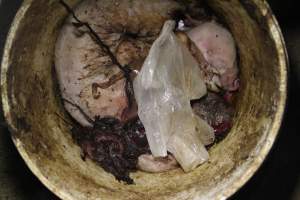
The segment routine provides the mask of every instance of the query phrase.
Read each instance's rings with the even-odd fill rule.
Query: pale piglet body
[[[141,155],[138,159],[138,168],[143,171],[152,173],[156,173],[168,171],[174,169],[178,167],[178,164],[176,160],[172,155],[168,155],[167,157],[163,157],[157,158],[154,157],[150,154],[143,154],[145,155]]]
[[[66,21],[61,30],[56,44],[55,61],[55,66],[62,97],[70,102],[65,101],[65,108],[71,115],[75,119],[83,126],[93,126],[86,118],[78,108],[70,103],[77,104],[86,115],[92,119],[96,116],[104,117],[108,116],[117,118],[123,121],[124,117],[124,113],[128,107],[128,102],[125,90],[125,80],[122,73],[117,66],[111,60],[107,53],[91,37],[88,30],[83,26],[79,25],[71,16]],[[152,43],[160,31],[161,27],[171,11],[180,7],[180,5],[174,1],[168,0],[161,2],[157,0],[138,1],[122,0],[117,4],[113,1],[109,0],[95,1],[97,0],[85,0],[74,11],[76,15],[81,21],[89,23],[93,29],[101,39],[110,49],[122,66],[128,65],[132,69],[138,71],[147,55]]]
[[[188,33],[188,35],[202,53],[205,59],[209,64],[211,68],[209,71],[214,73],[214,74],[218,75],[218,79],[211,80],[218,86],[225,90],[234,91],[239,88],[238,69],[236,60],[237,58],[237,54],[234,40],[230,32],[225,28],[213,21],[211,22],[206,22],[192,29]]]

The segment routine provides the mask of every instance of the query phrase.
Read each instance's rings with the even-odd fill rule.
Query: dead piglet
[[[202,53],[210,68],[209,72],[213,72],[217,76],[211,81],[214,81],[216,86],[229,91],[236,91],[239,87],[240,83],[238,77],[237,56],[237,52],[235,43],[234,39],[232,35],[226,28],[214,21],[208,21],[210,22],[205,22],[198,26],[188,31],[189,38],[193,41],[196,46]]]
[[[224,99],[218,95],[214,93],[208,92],[207,96],[199,100],[193,101],[191,102],[194,113],[196,114],[214,128],[216,139],[220,139],[224,137],[229,131],[232,125],[232,121],[233,115],[234,110],[232,106],[226,103]]]
[[[138,159],[138,168],[143,171],[153,173],[165,172],[170,170],[178,168],[178,163],[175,158],[171,155],[170,154],[166,157],[162,157],[156,158],[154,157],[150,154],[142,154]]]

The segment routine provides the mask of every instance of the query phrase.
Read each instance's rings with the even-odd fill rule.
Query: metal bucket
[[[7,41],[1,69],[1,88],[4,114],[11,131],[13,140],[17,148],[31,170],[50,190],[61,198],[68,200],[87,199],[91,200],[104,199],[224,199],[230,196],[240,188],[255,172],[261,164],[270,150],[278,133],[284,112],[287,89],[287,55],[280,29],[266,1],[258,0],[209,0],[208,2],[212,8],[227,24],[234,36],[239,50],[242,86],[238,99],[233,128],[227,137],[221,142],[210,149],[211,160],[190,173],[184,173],[180,169],[158,174],[151,174],[139,172],[131,174],[137,184],[133,185],[126,185],[115,180],[113,176],[103,171],[99,166],[88,160],[84,162],[80,157],[80,149],[72,140],[69,127],[56,114],[67,117],[60,100],[54,68],[54,45],[66,13],[57,0],[25,0],[16,17],[10,31]],[[79,1],[73,0],[69,3],[75,5]]]

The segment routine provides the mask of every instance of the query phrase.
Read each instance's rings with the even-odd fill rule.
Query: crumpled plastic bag
[[[199,99],[207,93],[206,87],[201,74],[198,64],[189,51],[173,32],[175,25],[175,21],[166,21],[160,35],[153,44],[140,72],[135,79],[133,84],[134,88],[135,96],[138,106],[138,114],[145,128],[148,142],[152,153],[154,157],[166,157],[168,151],[172,153],[185,171],[191,170],[208,159],[208,154],[201,140],[208,135],[214,139],[213,129],[205,122],[198,117],[194,115],[190,104],[190,100],[195,99]]]

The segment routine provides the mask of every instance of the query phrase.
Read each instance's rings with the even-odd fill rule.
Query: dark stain
[[[92,86],[92,94],[94,99],[99,99],[101,97],[101,93],[98,89],[98,85],[95,83],[93,83]]]
[[[240,2],[247,11],[251,18],[255,20],[256,22],[257,16],[256,17],[257,9],[255,5],[253,5],[253,3],[251,1],[247,0],[240,0]]]
[[[85,36],[86,31],[82,30],[78,28],[74,29],[73,33],[76,38],[81,38],[84,34]]]
[[[30,131],[31,129],[31,125],[27,123],[26,119],[25,117],[21,117],[16,119],[16,124],[17,128],[25,131],[26,133]]]
[[[250,17],[259,25],[260,29],[264,31],[265,33],[269,33],[268,26],[268,20],[273,17],[273,13],[271,9],[268,9],[268,11],[266,15],[264,17],[254,3],[250,0],[239,0],[242,5],[245,9]]]
[[[53,81],[52,82],[52,89],[55,99],[56,104],[61,108],[64,108],[62,98],[59,84],[58,80],[57,76],[58,78],[54,63],[54,60],[52,60],[51,76]],[[66,90],[64,87],[64,91]]]

